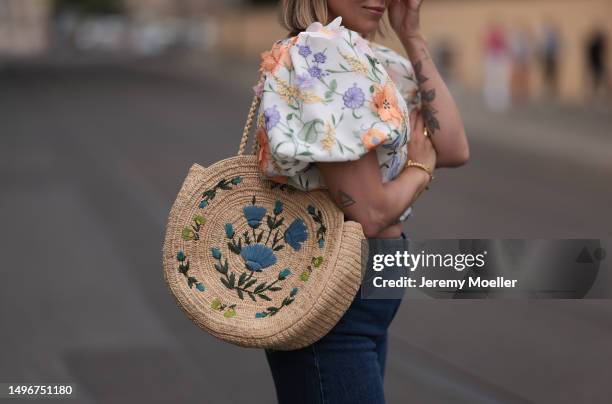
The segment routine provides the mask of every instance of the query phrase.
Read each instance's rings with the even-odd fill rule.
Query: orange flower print
[[[376,112],[383,121],[392,123],[396,128],[400,127],[403,117],[398,105],[395,88],[391,82],[387,82],[382,88],[379,84],[376,86],[371,105],[372,109]]]
[[[384,142],[387,138],[386,133],[374,128],[372,128],[362,135],[362,141],[366,150],[369,151],[373,149],[377,146]]]
[[[289,51],[290,46],[286,44],[279,43],[274,45],[270,51],[263,52],[261,55],[261,61],[260,70],[269,73],[275,73],[281,65],[290,68],[292,64],[291,61]]]
[[[258,143],[259,147],[258,154],[258,165],[261,172],[265,175],[271,180],[280,183],[287,183],[288,177],[284,176],[271,174],[268,168],[271,160],[271,154],[269,148],[268,137],[264,126],[260,126],[256,132],[256,139]]]

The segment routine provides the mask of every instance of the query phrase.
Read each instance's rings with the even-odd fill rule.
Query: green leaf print
[[[319,135],[322,134],[324,124],[323,120],[317,118],[310,121],[306,122],[297,135],[299,139],[308,143],[315,143],[318,139]]]

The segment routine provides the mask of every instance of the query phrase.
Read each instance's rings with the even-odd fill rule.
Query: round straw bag
[[[286,350],[297,349],[311,344],[327,334],[349,307],[361,283],[361,264],[363,232],[360,224],[344,220],[343,214],[324,190],[305,192],[268,180],[261,175],[255,155],[245,155],[244,151],[259,98],[255,96],[250,109],[237,156],[220,161],[206,168],[194,163],[190,168],[169,214],[163,250],[163,267],[165,279],[178,305],[195,324],[220,339],[241,346]]]

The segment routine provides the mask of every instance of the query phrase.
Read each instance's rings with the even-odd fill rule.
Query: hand
[[[420,35],[420,8],[424,0],[390,0],[390,3],[388,7],[388,14],[391,27],[401,39],[406,37]]]
[[[430,169],[432,173],[436,166],[437,158],[436,152],[430,137],[424,136],[424,122],[422,114],[417,108],[413,108],[410,115],[411,130],[410,139],[408,146],[408,158],[416,162],[423,164]]]

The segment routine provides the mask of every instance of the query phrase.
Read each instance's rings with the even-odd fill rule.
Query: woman
[[[434,168],[460,166],[468,160],[468,145],[458,109],[434,64],[419,25],[420,0],[281,0],[283,20],[291,34],[262,55],[261,69],[265,76],[263,84],[256,89],[261,95],[257,134],[260,168],[269,178],[306,190],[326,187],[347,218],[361,223],[367,238],[403,238],[402,223],[411,213],[411,206],[430,181]],[[349,309],[339,322],[325,337],[308,347],[292,351],[266,351],[280,403],[384,403],[383,383],[387,344],[387,329],[402,300],[363,300],[358,293]],[[390,49],[370,41],[378,30],[385,10],[391,26],[403,44],[410,61]]]

